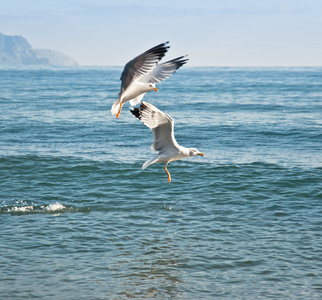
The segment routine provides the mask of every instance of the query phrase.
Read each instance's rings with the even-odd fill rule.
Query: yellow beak
[[[152,89],[155,90],[157,92],[158,92],[158,88],[157,89],[156,87]]]
[[[202,152],[199,153],[197,154],[204,157],[205,156],[204,153],[200,153]]]

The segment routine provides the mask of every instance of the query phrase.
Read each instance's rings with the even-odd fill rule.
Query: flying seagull
[[[139,108],[131,108],[131,113],[136,117],[142,121],[144,125],[145,125],[152,130],[154,138],[153,143],[151,146],[151,150],[158,151],[158,154],[152,159],[145,162],[142,167],[143,170],[152,164],[159,162],[164,162],[164,169],[168,176],[168,182],[171,183],[171,177],[169,172],[167,169],[167,164],[173,161],[175,161],[186,157],[197,156],[197,155],[204,156],[204,154],[193,148],[186,148],[178,144],[175,139],[174,134],[174,121],[168,114],[164,113],[153,105],[146,102],[142,101]]]
[[[169,77],[178,69],[189,60],[185,56],[181,56],[158,65],[158,63],[168,50],[169,46],[166,45],[170,42],[165,42],[150,49],[128,62],[125,66],[121,76],[121,90],[116,101],[112,105],[111,112],[118,119],[124,102],[130,101],[130,105],[134,106],[140,102],[146,93],[153,90],[158,91],[155,85]]]

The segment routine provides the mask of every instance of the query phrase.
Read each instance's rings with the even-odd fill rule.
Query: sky
[[[166,58],[170,59],[188,54],[190,66],[322,66],[322,0],[169,0],[156,1],[150,0],[11,0],[0,0],[0,32],[6,35],[20,35],[26,38],[33,48],[55,50],[72,57],[82,66],[123,66],[126,62],[148,49],[162,42],[170,41],[170,48]]]

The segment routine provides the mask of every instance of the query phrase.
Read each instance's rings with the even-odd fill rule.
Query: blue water
[[[160,85],[159,93],[149,92],[144,99],[173,117],[177,141],[183,146],[194,147],[205,153],[205,157],[194,157],[168,164],[173,182],[169,184],[162,164],[155,164],[142,171],[141,164],[155,155],[150,148],[153,133],[128,112],[129,104],[125,104],[118,121],[110,113],[110,108],[119,91],[121,68],[0,68],[0,299],[7,299],[215,299],[322,299],[322,68],[197,68],[186,66]]]

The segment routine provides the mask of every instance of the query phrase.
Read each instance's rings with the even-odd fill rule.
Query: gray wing
[[[169,115],[164,113],[151,104],[146,102],[142,101],[139,109],[137,108],[132,108],[131,113],[142,121],[147,127],[151,129],[153,133],[154,139],[151,149],[155,151],[163,152],[168,150],[172,148],[178,148],[179,146],[176,141],[174,135],[174,121]]]
[[[166,62],[158,65],[150,72],[144,75],[139,78],[139,81],[144,82],[155,83],[159,83],[159,82],[164,80],[171,76],[178,69],[188,61],[190,59],[184,58],[187,56],[182,56]]]
[[[127,89],[130,84],[137,78],[151,71],[162,57],[163,57],[168,50],[169,46],[165,46],[170,42],[165,42],[154,47],[146,51],[133,59],[126,64],[120,78],[122,82],[121,85],[121,92]]]

